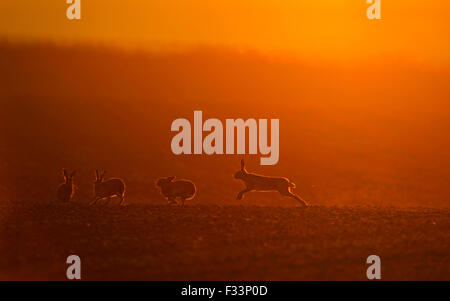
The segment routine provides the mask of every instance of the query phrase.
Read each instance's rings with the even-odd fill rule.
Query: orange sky
[[[382,20],[370,21],[366,19],[366,0],[126,0],[82,0],[82,21],[68,21],[65,14],[66,0],[0,0],[0,37],[11,39],[40,39],[60,41],[83,41],[119,44],[125,46],[154,48],[172,46],[188,46],[202,44],[256,49],[261,51],[289,53],[307,57],[339,59],[393,56],[421,62],[431,62],[447,65],[450,61],[450,21],[448,17],[450,2],[446,0],[382,0]]]

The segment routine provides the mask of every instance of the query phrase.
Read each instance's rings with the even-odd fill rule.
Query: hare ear
[[[244,170],[245,168],[245,164],[244,159],[241,159],[241,170]]]
[[[67,172],[65,168],[62,169],[64,178],[67,179],[68,177]]]
[[[106,173],[106,171],[103,171],[103,172],[100,177],[102,179],[103,179]]]
[[[171,182],[175,179],[175,176],[169,176],[171,177],[167,177],[167,179],[170,183]]]
[[[95,173],[96,171],[96,180],[100,179],[99,178],[99,173],[97,169],[96,169]]]

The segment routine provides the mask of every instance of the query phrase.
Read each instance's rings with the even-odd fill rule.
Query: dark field
[[[316,206],[306,209],[294,207],[221,206],[193,206],[177,207],[149,205],[129,205],[121,208],[115,205],[92,207],[75,203],[65,205],[25,207],[21,206],[2,206],[0,211],[2,224],[1,239],[0,279],[14,279],[65,280],[66,262],[67,255],[76,254],[82,258],[82,279],[87,280],[325,280],[364,280],[367,266],[365,262],[368,255],[375,254],[381,257],[383,280],[450,280],[450,210],[375,208],[344,208]]]

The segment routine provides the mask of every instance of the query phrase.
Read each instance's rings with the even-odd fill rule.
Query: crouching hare
[[[94,184],[94,198],[90,205],[95,205],[99,199],[109,198],[105,206],[109,203],[112,197],[116,196],[120,198],[120,202],[119,205],[121,205],[124,200],[125,194],[125,184],[123,180],[118,178],[112,178],[105,181],[104,180],[105,171],[100,175],[97,169],[96,172],[96,178]]]
[[[63,169],[64,183],[60,184],[57,191],[57,200],[61,202],[70,202],[74,194],[74,190],[73,177],[77,171],[73,171],[70,175],[68,174],[66,169]]]
[[[241,169],[235,173],[234,178],[241,180],[246,184],[246,188],[238,193],[237,198],[239,200],[241,200],[244,194],[251,191],[277,191],[284,196],[292,197],[293,198],[300,202],[303,207],[307,207],[308,205],[305,200],[295,194],[290,189],[295,188],[295,184],[291,182],[286,178],[282,177],[270,177],[247,172],[245,168],[245,163],[243,159],[241,161]]]
[[[176,204],[176,198],[180,198],[184,207],[185,200],[191,200],[195,195],[196,191],[196,187],[194,183],[190,181],[186,180],[180,180],[174,181],[175,177],[171,175],[171,177],[157,179],[156,186],[160,188],[161,194],[167,198],[170,204]]]

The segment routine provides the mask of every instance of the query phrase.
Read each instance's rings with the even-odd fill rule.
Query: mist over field
[[[173,155],[169,143],[175,134],[169,130],[175,118],[186,118],[193,122],[193,110],[203,110],[204,119],[211,118],[280,118],[280,160],[276,166],[259,166],[260,155],[246,156],[249,171],[287,177],[297,184],[296,191],[313,205],[358,205],[448,207],[450,158],[449,151],[449,103],[450,89],[445,80],[450,71],[393,61],[341,64],[322,61],[305,62],[266,56],[251,52],[236,52],[220,49],[200,48],[189,51],[145,52],[126,52],[104,47],[74,46],[60,46],[41,44],[2,43],[0,47],[1,147],[0,190],[2,197],[15,202],[46,202],[51,200],[57,185],[61,182],[61,168],[77,169],[75,200],[82,202],[91,192],[95,168],[108,170],[106,175],[124,178],[128,187],[127,198],[129,203],[164,203],[153,185],[157,177],[173,175],[193,180],[198,185],[198,196],[192,204],[210,204],[295,205],[293,201],[271,193],[249,193],[243,201],[235,201],[235,195],[243,185],[231,177],[239,167],[240,155]]]

